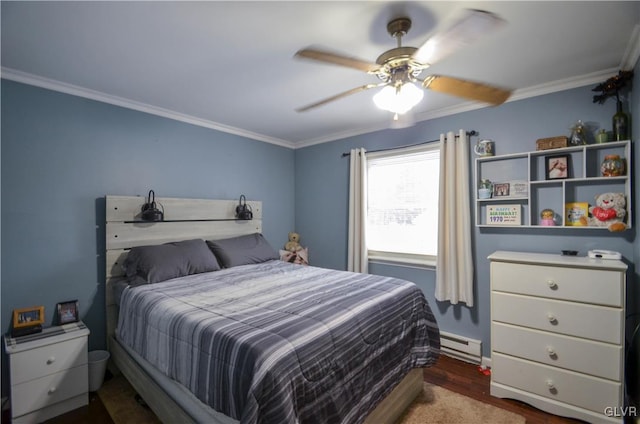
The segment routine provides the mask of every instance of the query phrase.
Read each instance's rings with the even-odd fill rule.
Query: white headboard
[[[111,338],[115,333],[118,309],[112,294],[112,284],[114,279],[123,275],[121,264],[130,248],[137,246],[150,245],[197,238],[208,239],[221,239],[235,236],[262,232],[262,203],[258,201],[247,201],[253,212],[253,220],[244,221],[235,219],[235,210],[239,200],[184,199],[180,198],[155,198],[155,202],[164,212],[164,222],[146,222],[140,221],[141,208],[146,201],[145,197],[133,196],[115,196],[107,195],[106,200],[106,284],[105,289],[107,328],[107,344],[111,343]]]

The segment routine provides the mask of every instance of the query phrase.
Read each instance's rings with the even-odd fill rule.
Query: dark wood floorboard
[[[583,422],[551,415],[518,401],[507,399],[501,399],[490,396],[490,377],[479,372],[477,365],[471,364],[448,357],[442,355],[437,364],[430,368],[424,370],[424,381],[435,384],[485,403],[491,404],[524,416],[528,424],[568,424],[581,423]],[[47,424],[114,424],[106,409],[96,393],[90,393],[88,406],[73,411],[48,421]],[[2,423],[8,422],[3,414]]]

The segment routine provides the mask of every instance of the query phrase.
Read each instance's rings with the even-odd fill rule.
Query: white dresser
[[[5,348],[9,358],[11,393],[11,414],[13,423],[37,423],[88,404],[88,339],[89,331],[82,322],[47,328],[41,333],[15,338],[5,336]]]
[[[591,423],[610,422],[621,423],[624,412],[624,318],[626,265],[620,261],[535,253],[498,251],[489,256],[491,263],[491,350],[492,365],[491,396],[517,399],[554,414],[581,419]]]

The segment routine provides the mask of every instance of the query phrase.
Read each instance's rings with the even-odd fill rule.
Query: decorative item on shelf
[[[623,112],[622,107],[622,102],[618,99],[616,113],[612,116],[613,138],[615,141],[619,141],[628,139],[629,127],[629,118],[627,114]]]
[[[607,227],[612,232],[616,232],[623,231],[627,228],[624,219],[626,215],[626,202],[624,193],[615,193],[609,192],[600,194],[595,197],[595,206],[589,207],[589,212],[591,216],[584,220],[585,225],[600,227]]]
[[[520,205],[506,204],[502,205],[491,205],[487,206],[486,214],[487,224],[490,225],[517,226],[521,225],[521,209]]]
[[[616,102],[616,112],[612,118],[613,141],[620,141],[630,139],[629,117],[623,110],[621,98],[621,92],[632,80],[634,75],[633,71],[624,71],[620,70],[618,74],[597,85],[592,91],[597,92],[601,92],[601,94],[593,96],[593,102],[603,104],[607,98],[615,96]]]
[[[493,185],[491,181],[487,179],[481,179],[480,182],[478,190],[478,198],[481,199],[489,199],[492,197],[493,189]]]
[[[596,137],[595,135],[596,143],[600,144],[608,142],[608,135],[605,129],[600,129],[596,135]]]
[[[164,211],[158,210],[155,200],[155,194],[153,190],[150,190],[148,196],[147,202],[142,206],[140,216],[143,221],[158,222],[164,220]]]
[[[35,306],[33,307],[22,308],[13,310],[13,319],[11,333],[12,338],[42,332],[42,325],[45,321],[44,306]]]
[[[586,131],[584,123],[579,119],[571,128],[572,131],[569,140],[569,145],[574,146],[586,145],[587,143]]]
[[[586,220],[588,216],[589,210],[589,204],[586,202],[570,202],[565,204],[565,226],[586,226],[587,222]]]
[[[525,181],[518,180],[509,182],[510,186],[510,197],[519,198],[528,197],[529,193],[529,184]]]
[[[558,155],[556,156],[548,156],[545,158],[546,168],[545,176],[547,180],[560,179],[564,179],[568,178],[569,172],[569,155]]]
[[[474,153],[482,157],[494,156],[495,152],[495,145],[494,141],[490,140],[480,140],[474,147]]]
[[[610,177],[621,176],[625,175],[625,163],[623,159],[618,155],[612,155],[614,154],[605,156],[605,157],[601,165],[601,170],[602,176],[606,177]]]
[[[493,196],[496,197],[509,197],[510,195],[510,184],[508,183],[495,183],[494,185],[494,189]]]
[[[246,199],[245,195],[241,195],[240,197],[238,206],[236,208],[236,218],[239,220],[253,220],[253,215],[252,211],[251,206],[246,203]]]
[[[551,209],[543,209],[540,214],[541,219],[540,224],[542,226],[555,226],[556,224],[554,219],[555,217],[555,212]]]
[[[73,301],[68,301],[57,304],[57,320],[59,325],[62,325],[79,321],[79,317],[78,300],[71,300]]]
[[[568,137],[564,136],[557,136],[555,137],[543,138],[536,140],[536,150],[546,150],[567,147],[568,145]]]

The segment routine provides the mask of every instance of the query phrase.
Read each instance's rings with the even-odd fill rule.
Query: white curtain
[[[366,199],[367,189],[366,179],[367,174],[366,151],[364,148],[359,148],[350,150],[350,173],[349,196],[349,221],[348,244],[348,270],[355,272],[368,273],[368,255],[365,238],[366,234],[365,232],[367,205]]]
[[[440,301],[450,301],[453,305],[463,301],[469,307],[473,307],[473,263],[472,259],[469,178],[469,144],[466,131],[460,130],[457,142],[454,132],[440,135],[440,168],[438,245],[435,294],[436,299]]]

